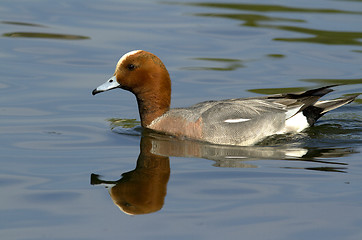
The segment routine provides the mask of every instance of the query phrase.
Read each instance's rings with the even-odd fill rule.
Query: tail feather
[[[331,100],[327,100],[317,101],[322,97],[327,94],[333,91],[332,87],[339,86],[337,85],[330,85],[322,87],[301,92],[291,93],[286,93],[270,95],[265,97],[266,99],[270,99],[277,103],[284,105],[288,110],[290,110],[287,114],[287,119],[290,119],[294,116],[301,112],[307,119],[309,125],[311,126],[322,116],[327,112],[342,106],[351,102],[360,94],[356,94],[341,98]]]
[[[308,90],[304,92],[296,93],[292,93],[286,94],[290,97],[297,98],[310,97],[312,96],[321,97],[335,90],[331,89],[332,87],[339,86],[337,85],[329,85],[327,86],[326,86],[314,89]]]
[[[315,104],[318,100],[318,99],[334,90],[330,88],[336,86],[337,85],[329,85],[331,86],[320,87],[322,88],[313,89],[306,91],[294,93],[285,93],[266,96],[267,99],[272,99],[276,102],[286,106],[286,107],[290,109],[293,108],[299,108],[299,109],[294,115],[302,111],[306,108]]]
[[[303,115],[306,116],[308,122],[310,126],[314,125],[315,122],[322,116],[326,113],[332,110],[342,106],[346,104],[350,103],[355,100],[355,98],[360,95],[358,94],[353,94],[355,95],[347,96],[347,97],[330,100],[318,101],[311,106],[306,107],[303,111]]]
[[[321,113],[323,114],[327,112],[342,106],[346,104],[350,103],[355,100],[356,97],[360,95],[358,94],[353,94],[355,95],[351,95],[344,98],[340,98],[331,100],[319,101],[314,104],[314,106],[320,108],[324,110]]]

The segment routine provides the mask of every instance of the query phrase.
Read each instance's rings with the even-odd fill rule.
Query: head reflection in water
[[[136,168],[132,171],[128,172],[122,174],[122,178],[116,181],[109,181],[101,180],[98,175],[94,174],[91,175],[91,185],[105,184],[109,189],[109,192],[114,204],[120,208],[120,210],[127,214],[131,215],[146,214],[158,211],[163,207],[164,201],[167,191],[167,185],[170,174],[170,168],[169,159],[170,158],[152,154],[150,151],[152,146],[149,138],[142,138],[141,143],[141,151],[138,159]]]

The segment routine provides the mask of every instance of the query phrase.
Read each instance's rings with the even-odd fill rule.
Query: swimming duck
[[[330,92],[335,85],[322,87],[298,93],[285,93],[259,97],[230,99],[225,100],[201,102],[186,108],[176,108],[170,109],[171,95],[171,82],[169,74],[165,66],[157,56],[149,52],[141,50],[136,50],[127,53],[121,57],[116,66],[114,75],[106,82],[93,90],[92,95],[113,89],[120,88],[130,91],[136,96],[142,127],[161,133],[178,137],[198,140],[216,144],[245,146],[254,144],[273,134],[298,133],[313,125],[322,116],[329,111],[351,102],[356,98],[358,94],[331,100],[317,101],[321,97]]]

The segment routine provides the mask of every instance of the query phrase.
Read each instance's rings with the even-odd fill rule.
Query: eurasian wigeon
[[[171,93],[171,81],[168,71],[160,59],[155,55],[149,52],[141,50],[135,50],[123,55],[117,63],[114,75],[106,82],[93,90],[92,95],[116,88],[120,88],[130,91],[136,96],[142,127],[172,136],[189,138],[216,144],[245,146],[254,144],[271,135],[299,132],[311,126],[323,115],[329,111],[351,102],[356,98],[358,94],[332,100],[317,101],[319,98],[332,91],[333,85],[296,93],[284,93],[260,97],[244,98],[202,102],[186,108],[178,108],[170,109]]]

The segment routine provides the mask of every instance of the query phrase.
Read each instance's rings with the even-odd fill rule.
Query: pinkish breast
[[[197,121],[188,121],[187,119],[177,116],[161,116],[153,121],[147,128],[163,133],[174,136],[179,137],[184,137],[201,140],[203,139],[202,128],[202,117],[198,118]]]

